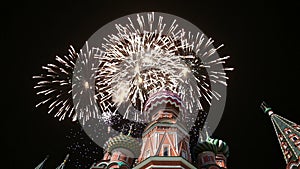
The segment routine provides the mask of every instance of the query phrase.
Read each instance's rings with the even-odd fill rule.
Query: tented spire
[[[300,162],[300,126],[295,123],[284,118],[274,113],[270,107],[264,102],[261,105],[261,107],[265,113],[267,113],[270,117],[278,139],[282,151],[286,162],[288,166],[286,167],[289,168],[290,164],[296,162]]]

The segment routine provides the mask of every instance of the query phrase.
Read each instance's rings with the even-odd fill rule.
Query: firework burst
[[[85,124],[85,122],[91,118],[101,119],[96,98],[95,89],[95,73],[100,63],[98,58],[103,56],[103,52],[98,48],[92,47],[90,50],[88,43],[86,43],[85,47],[81,50],[78,58],[76,62],[76,67],[75,65],[73,73],[72,86],[73,100],[75,112],[73,116],[73,120],[82,119],[82,123]]]
[[[138,28],[136,28],[129,17],[130,24],[125,26],[121,25],[115,25],[118,32],[116,35],[110,35],[103,46],[105,50],[106,54],[102,59],[104,64],[99,68],[99,72],[97,76],[97,84],[98,88],[97,93],[102,109],[111,108],[115,110],[107,110],[113,114],[117,111],[123,113],[124,117],[139,121],[144,119],[139,117],[143,114],[143,106],[148,96],[160,90],[168,90],[177,92],[180,81],[181,83],[182,72],[186,70],[185,74],[189,71],[186,67],[186,65],[176,53],[177,49],[176,42],[179,38],[180,31],[175,32],[178,25],[174,22],[166,31],[162,16],[159,19],[158,24],[154,27],[154,13],[148,15],[148,21],[146,25],[143,16],[137,15]],[[130,112],[134,112],[131,117]],[[181,89],[186,90],[186,88]]]
[[[105,54],[101,59],[101,64],[99,67],[96,78],[96,92],[102,112],[110,112],[114,114],[117,112],[122,113],[124,118],[133,119],[136,121],[143,121],[143,106],[149,95],[161,90],[168,90],[179,94],[183,101],[188,112],[195,113],[195,110],[202,110],[203,107],[200,101],[201,97],[205,98],[206,102],[210,104],[213,97],[218,99],[222,96],[216,91],[211,89],[210,82],[226,85],[226,75],[223,71],[228,69],[216,70],[217,65],[224,63],[228,57],[215,59],[210,58],[214,55],[217,49],[212,46],[213,41],[210,39],[206,40],[203,35],[198,34],[194,37],[190,32],[186,33],[183,29],[177,31],[178,25],[175,19],[168,29],[163,21],[163,17],[159,17],[158,21],[154,22],[154,13],[150,13],[146,19],[138,14],[135,22],[128,18],[129,24],[124,25],[118,24],[115,27],[118,32],[105,38],[106,43],[103,44]]]
[[[97,67],[97,60],[94,59],[94,57],[98,57],[101,53],[99,49],[95,48],[89,49],[87,42],[86,44],[86,48],[78,53],[75,52],[74,48],[70,45],[69,54],[62,57],[56,56],[54,64],[48,64],[42,67],[44,73],[38,76],[33,76],[33,78],[39,80],[34,88],[38,90],[37,95],[41,95],[44,100],[43,100],[35,106],[37,107],[44,104],[48,104],[48,113],[56,112],[54,116],[59,118],[59,120],[64,120],[66,116],[70,117],[74,122],[78,119],[83,119],[84,122],[90,118],[88,117],[97,117],[97,105],[94,99],[94,90],[93,86],[94,82],[94,67]],[[86,72],[83,75],[82,72]]]
[[[224,68],[219,65],[225,64],[225,62],[229,57],[229,56],[218,58],[213,57],[218,49],[224,46],[223,44],[216,48],[212,45],[214,41],[210,38],[205,40],[204,34],[197,33],[196,36],[191,34],[191,32],[185,33],[187,32],[182,31],[179,49],[179,53],[184,56],[184,60],[187,65],[192,72],[196,80],[199,87],[199,92],[201,93],[201,97],[203,97],[210,106],[211,104],[211,100],[214,98],[218,100],[222,96],[216,91],[211,89],[211,83],[220,84],[227,86],[226,80],[229,78],[226,75],[225,71],[232,71],[234,68]]]
[[[110,123],[114,116],[120,117],[120,113],[123,118],[132,120],[136,122],[147,122],[146,116],[143,112],[145,103],[150,95],[162,90],[167,90],[178,94],[182,100],[187,114],[198,114],[206,104],[211,105],[213,99],[219,100],[221,96],[218,91],[213,88],[211,84],[217,84],[226,85],[227,78],[225,71],[232,70],[232,68],[223,68],[223,65],[229,56],[219,58],[216,51],[223,45],[216,48],[212,45],[214,41],[205,37],[202,33],[193,34],[180,27],[176,20],[173,20],[170,25],[163,21],[163,16],[155,17],[153,12],[146,15],[139,15],[138,13],[135,21],[128,17],[128,24],[115,24],[116,33],[107,36],[102,44],[101,48],[89,48],[87,43],[79,53],[76,53],[72,46],[69,50],[69,55],[62,57],[56,57],[56,62],[42,67],[45,73],[38,76],[32,77],[40,80],[34,88],[38,89],[37,95],[43,95],[44,100],[40,102],[37,106],[48,103],[49,113],[56,111],[55,116],[62,120],[67,116],[75,120],[82,119],[83,124],[91,118],[98,119]],[[207,115],[207,111],[200,117],[202,124],[205,120]],[[193,116],[190,120],[194,122],[196,117]]]
[[[47,64],[46,66],[42,66],[44,73],[38,76],[33,76],[33,78],[39,80],[34,88],[38,90],[37,95],[42,95],[43,100],[35,106],[37,107],[44,104],[49,104],[48,109],[49,107],[48,113],[56,111],[54,116],[59,118],[59,120],[63,120],[66,115],[71,116],[74,112],[74,108],[72,102],[72,88],[71,84],[73,68],[74,68],[76,59],[78,58],[78,54],[77,54],[72,46],[70,45],[69,54],[62,57],[56,56],[54,64]]]

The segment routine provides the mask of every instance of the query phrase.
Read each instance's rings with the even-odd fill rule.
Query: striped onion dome
[[[174,109],[178,111],[176,115],[178,115],[179,112],[183,112],[184,108],[183,102],[182,101],[179,95],[170,91],[163,90],[150,95],[150,96],[147,100],[144,107],[144,111],[148,113],[152,112],[153,110],[164,109]]]
[[[204,141],[199,141],[195,147],[194,148],[194,155],[197,155],[202,152],[206,151],[210,151],[216,154],[223,154],[227,159],[229,155],[229,148],[227,144],[223,141],[219,139],[214,139],[209,137]]]
[[[106,142],[105,147],[108,152],[111,152],[116,149],[124,149],[129,151],[132,152],[135,157],[137,157],[139,155],[141,148],[141,146],[139,142],[134,138],[128,135],[121,134],[117,136],[111,138]]]

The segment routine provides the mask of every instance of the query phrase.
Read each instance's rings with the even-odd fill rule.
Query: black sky
[[[34,83],[31,77],[41,72],[41,66],[51,62],[55,56],[67,54],[68,46],[73,45],[75,49],[80,49],[91,35],[101,27],[107,23],[122,16],[138,12],[155,11],[169,13],[184,18],[197,26],[208,36],[215,40],[215,47],[223,43],[226,45],[219,52],[220,56],[230,55],[231,59],[227,62],[228,66],[235,67],[234,71],[229,73],[226,107],[221,121],[213,136],[222,139],[230,145],[229,169],[238,169],[266,168],[274,169],[285,168],[284,160],[270,120],[259,108],[260,103],[264,100],[272,106],[275,112],[299,124],[300,120],[298,109],[298,95],[300,90],[298,85],[299,71],[298,61],[299,56],[299,28],[296,24],[297,20],[297,12],[292,4],[269,4],[262,1],[257,3],[252,1],[244,2],[223,1],[219,3],[203,1],[194,2],[188,1],[105,1],[93,1],[89,2],[68,0],[63,2],[48,2],[38,3],[28,2],[16,3],[12,2],[9,6],[2,6],[4,19],[4,30],[1,34],[5,44],[2,55],[2,95],[4,100],[2,114],[2,133],[1,138],[4,142],[6,162],[10,168],[34,168],[49,153],[49,169],[60,164],[67,152],[65,148],[68,143],[65,137],[67,130],[75,125],[68,121],[61,122],[46,113],[46,108],[35,108],[37,97],[33,89]]]

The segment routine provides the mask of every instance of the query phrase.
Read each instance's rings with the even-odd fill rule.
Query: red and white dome
[[[171,112],[177,116],[180,114],[178,113],[183,113],[184,111],[184,106],[182,102],[181,97],[177,94],[170,91],[164,90],[152,94],[151,96],[150,96],[145,104],[144,108],[144,112],[148,113],[146,114],[151,114],[156,113],[156,112],[161,110]]]

